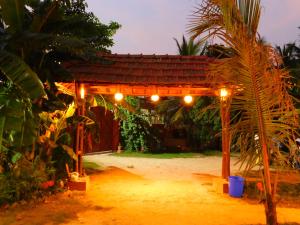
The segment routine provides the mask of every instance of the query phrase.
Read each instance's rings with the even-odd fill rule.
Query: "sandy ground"
[[[48,198],[46,202],[36,205],[26,205],[0,213],[0,224],[50,224],[123,225],[211,225],[264,224],[264,205],[250,204],[241,199],[236,199],[216,192],[212,183],[216,179],[216,175],[220,175],[221,157],[194,158],[188,159],[153,159],[116,157],[103,155],[85,157],[87,160],[101,163],[106,169],[102,172],[91,175],[91,188],[86,194],[75,192],[69,192]],[[280,222],[300,222],[300,209],[292,208],[278,208],[278,217]]]
[[[105,167],[114,166],[128,171],[135,174],[142,176],[147,179],[164,180],[192,180],[196,178],[195,174],[208,174],[216,176],[221,176],[222,157],[216,156],[205,157],[189,158],[184,158],[162,159],[145,158],[117,157],[109,155],[95,155],[91,156],[85,156],[85,160],[94,162]],[[236,158],[231,158],[231,169],[233,173],[239,170],[239,168],[236,164]]]

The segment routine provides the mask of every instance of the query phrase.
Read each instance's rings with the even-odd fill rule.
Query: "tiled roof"
[[[208,73],[208,65],[214,60],[205,56],[189,56],[167,55],[149,55],[103,54],[98,54],[108,61],[108,63],[96,63],[81,61],[74,61],[66,64],[66,69],[73,74],[74,79],[81,82],[105,85],[113,84],[134,85],[146,85],[169,86],[189,85],[196,86],[204,86],[205,80]]]

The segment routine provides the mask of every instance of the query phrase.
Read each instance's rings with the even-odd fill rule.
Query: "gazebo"
[[[229,106],[229,92],[226,90],[222,81],[216,82],[211,82],[209,78],[209,65],[215,62],[214,58],[203,56],[156,55],[106,54],[98,53],[103,60],[101,62],[81,61],[75,61],[69,62],[64,66],[73,76],[74,80],[61,83],[66,89],[75,94],[77,103],[77,112],[80,116],[85,114],[84,103],[84,96],[87,92],[92,95],[95,94],[114,95],[116,93],[133,96],[149,96],[153,95],[166,96],[215,96],[220,98],[222,126],[222,177],[227,179],[230,174],[230,140],[229,125],[230,121]],[[81,175],[82,171],[82,156],[84,153],[84,125],[79,123],[77,128],[76,141],[76,153],[79,159],[76,166],[76,169]]]

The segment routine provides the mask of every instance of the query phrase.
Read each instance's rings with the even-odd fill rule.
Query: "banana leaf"
[[[28,94],[31,99],[41,98],[42,97],[46,95],[43,84],[42,83],[36,73],[30,69],[30,67],[20,58],[19,57],[1,49],[0,54],[0,68],[1,72],[5,75],[7,79],[11,81],[20,88],[26,93]]]
[[[24,9],[25,7],[24,0],[0,0],[1,12],[2,19],[4,20],[5,24],[7,24],[9,26],[8,31],[12,33],[20,32],[22,30],[24,21]]]

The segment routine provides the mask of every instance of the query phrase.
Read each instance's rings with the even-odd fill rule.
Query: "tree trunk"
[[[248,63],[250,70],[249,70],[252,75],[252,85],[254,97],[256,104],[257,117],[258,121],[259,137],[259,141],[261,145],[261,149],[262,153],[264,170],[263,179],[266,200],[265,204],[266,222],[267,225],[277,225],[277,219],[276,206],[273,201],[272,192],[271,179],[269,165],[269,157],[267,144],[267,140],[265,123],[263,113],[263,109],[259,93],[258,79],[256,78],[257,71],[254,65],[255,65],[254,55],[253,49],[254,49],[252,45],[249,45],[248,48],[249,63]]]
[[[273,198],[272,192],[271,179],[269,167],[269,160],[267,148],[266,144],[263,144],[262,149],[263,160],[264,168],[263,178],[264,180],[264,187],[266,200],[265,204],[266,224],[269,225],[277,225],[277,218],[276,205]]]
[[[277,217],[276,206],[273,200],[273,196],[267,193],[266,194],[265,210],[266,218],[266,224],[269,225],[277,225]]]

